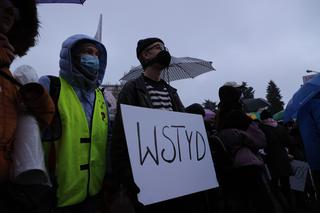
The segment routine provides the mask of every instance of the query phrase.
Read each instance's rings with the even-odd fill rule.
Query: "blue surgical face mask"
[[[83,66],[90,71],[96,74],[97,73],[98,73],[100,66],[99,62],[99,58],[96,56],[91,55],[87,54],[85,54],[80,56],[80,62],[82,66]]]

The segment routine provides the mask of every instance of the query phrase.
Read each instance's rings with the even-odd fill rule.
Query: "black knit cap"
[[[139,58],[139,56],[143,50],[145,50],[147,47],[156,42],[160,42],[164,44],[164,43],[161,39],[153,37],[154,38],[148,38],[139,40],[137,44],[136,53],[138,60]]]

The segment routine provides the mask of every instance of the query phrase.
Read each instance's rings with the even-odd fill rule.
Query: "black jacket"
[[[129,158],[129,156],[125,139],[124,130],[121,115],[120,104],[124,104],[142,107],[153,108],[151,100],[145,85],[144,77],[140,75],[140,77],[125,84],[118,97],[117,110],[113,132],[111,149],[112,164],[113,172],[120,183],[124,185],[127,191],[127,194],[134,204],[136,212],[150,212],[154,213],[163,212],[195,212],[200,213],[205,211],[205,201],[203,193],[196,193],[154,204],[142,207],[140,203],[137,200],[137,193],[139,192],[139,188],[134,184]],[[169,93],[174,111],[183,112],[185,111],[184,107],[177,93],[177,90],[163,81]]]
[[[126,83],[119,94],[117,104],[117,112],[115,118],[114,126],[113,130],[111,146],[112,170],[118,180],[122,183],[126,185],[130,185],[132,180],[132,176],[128,152],[125,137],[121,114],[120,104],[124,104],[136,106],[149,108],[153,108],[151,100],[146,88],[144,78],[142,74],[139,78],[130,81]],[[184,107],[177,93],[177,90],[166,83],[165,81],[161,80],[165,84],[168,91],[171,99],[172,105],[174,111],[182,112],[184,111]]]
[[[274,127],[262,124],[263,125],[260,125],[261,130],[264,132],[267,140],[267,147],[265,148],[266,156],[266,162],[270,171],[272,178],[278,178],[284,176],[288,176],[292,175],[292,172],[289,158],[287,152],[285,148],[286,147],[290,144],[290,139],[289,135],[286,130],[282,127],[278,125],[277,127]]]

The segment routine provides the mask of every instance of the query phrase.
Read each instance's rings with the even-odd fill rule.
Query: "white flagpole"
[[[97,41],[101,42],[102,40],[102,14],[100,14],[99,22],[98,27],[96,33],[94,37]]]

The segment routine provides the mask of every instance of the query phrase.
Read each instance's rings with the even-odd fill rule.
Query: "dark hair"
[[[34,46],[36,42],[36,38],[38,35],[38,31],[39,21],[38,21],[36,4],[35,0],[10,0],[19,11],[19,18],[15,22],[13,26],[10,30],[7,35],[10,43],[15,49],[15,54],[22,56],[26,54],[30,47]]]
[[[186,112],[189,113],[202,115],[204,118],[205,114],[205,111],[203,107],[199,104],[197,103],[193,103],[195,104],[192,104],[187,107],[186,108]]]
[[[270,118],[272,118],[272,117],[271,113],[267,110],[263,110],[260,114],[260,119],[263,120]]]
[[[220,102],[232,103],[236,103],[239,102],[241,95],[241,89],[239,88],[234,87],[230,86],[223,86],[219,88],[219,92],[218,92],[220,100]]]

